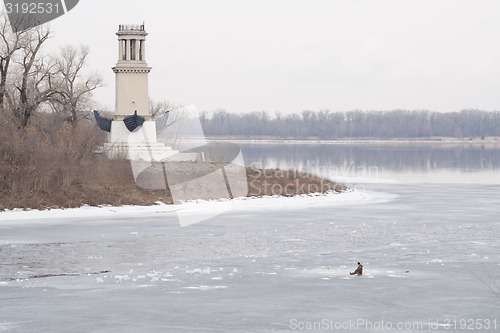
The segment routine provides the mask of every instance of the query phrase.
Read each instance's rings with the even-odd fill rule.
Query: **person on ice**
[[[357,264],[358,265],[355,271],[354,272],[350,272],[350,275],[356,275],[361,276],[363,273],[363,267],[359,261]]]

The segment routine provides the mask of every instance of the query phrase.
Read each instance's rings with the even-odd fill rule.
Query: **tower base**
[[[138,161],[191,161],[202,160],[203,156],[198,153],[182,153],[167,146],[162,142],[157,141],[156,132],[156,126],[154,121],[148,120],[144,122],[142,126],[133,132],[130,132],[126,127],[123,121],[115,121],[111,122],[111,129],[108,140],[100,150],[101,153],[105,153],[109,158],[116,159],[120,158]]]
[[[139,160],[148,161],[163,161],[179,153],[178,151],[166,146],[161,143],[148,144],[146,143],[105,143],[101,151],[106,154],[108,158],[117,159]]]

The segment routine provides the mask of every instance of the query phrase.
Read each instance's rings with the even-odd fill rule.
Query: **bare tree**
[[[26,31],[14,32],[12,30],[6,12],[3,12],[0,16],[0,110],[4,109],[4,103],[7,91],[7,80],[10,68],[16,53],[21,49],[22,45],[21,41]]]
[[[53,93],[50,102],[51,108],[62,116],[64,120],[70,123],[75,127],[80,119],[86,115],[92,91],[103,86],[103,80],[101,76],[95,73],[87,75],[83,73],[89,52],[89,48],[81,45],[79,49],[72,46],[67,46],[61,49],[59,56],[55,58],[55,76],[50,82]]]
[[[157,118],[164,115],[164,114],[169,112],[172,109],[183,107],[179,105],[175,105],[165,100],[161,101],[156,101],[152,99],[149,99],[149,107],[152,118]]]
[[[42,103],[47,102],[53,95],[57,93],[52,87],[51,79],[54,75],[54,65],[48,58],[41,55],[41,49],[43,45],[50,37],[50,29],[40,26],[24,32],[20,47],[20,58],[16,61],[20,67],[20,74],[18,80],[14,84],[17,94],[7,94],[8,99],[15,116],[20,120],[20,127],[25,129],[30,118]]]
[[[223,131],[228,129],[224,127],[228,114],[225,109],[218,109],[214,111],[212,118],[215,122],[217,130],[221,132],[218,134],[227,134]]]
[[[203,110],[199,112],[200,121],[202,125],[206,125],[204,124],[208,121],[209,115],[209,111],[207,110]]]
[[[155,122],[157,135],[161,136],[162,140],[166,138],[166,129],[171,126],[175,124],[179,125],[179,122],[183,122],[187,118],[188,114],[184,111],[184,107],[181,105],[175,105],[165,100],[158,102],[151,99],[149,101],[149,107],[152,118]]]

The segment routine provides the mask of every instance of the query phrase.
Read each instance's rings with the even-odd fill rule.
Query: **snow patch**
[[[208,290],[223,289],[228,288],[228,286],[222,285],[211,286],[205,285],[200,285],[198,286],[192,286],[184,287],[184,289],[191,289],[207,291]]]
[[[35,210],[28,210],[16,209],[0,212],[0,225],[9,225],[14,222],[21,221],[25,224],[35,224],[42,219],[61,219],[78,217],[82,218],[95,217],[102,217],[98,223],[105,224],[117,223],[112,219],[106,219],[106,217],[133,216],[144,217],[159,214],[171,215],[181,213],[185,215],[194,214],[207,214],[213,211],[219,211],[222,206],[226,207],[230,205],[232,210],[245,211],[287,209],[299,209],[311,207],[348,205],[367,203],[379,203],[393,200],[397,195],[387,193],[368,191],[351,190],[341,193],[332,192],[326,194],[304,195],[289,197],[274,196],[270,197],[241,197],[230,200],[202,201],[187,202],[178,205],[166,204],[160,204],[149,206],[102,206],[98,207],[84,206],[78,208]],[[128,219],[129,223],[134,223],[134,219]],[[131,235],[139,235],[134,230]]]

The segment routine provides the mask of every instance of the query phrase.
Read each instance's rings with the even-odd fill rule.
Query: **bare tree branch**
[[[53,83],[53,88],[59,92],[51,101],[51,105],[52,109],[59,113],[65,120],[76,126],[79,120],[85,117],[85,111],[88,109],[91,92],[98,88],[103,86],[103,81],[101,76],[95,73],[84,75],[83,71],[86,65],[86,60],[90,51],[87,46],[81,46],[77,48],[70,46],[62,48],[59,55],[55,60],[56,64],[57,81]]]

